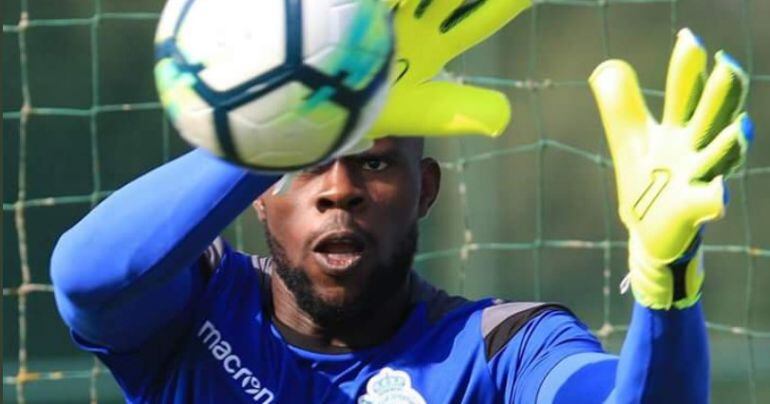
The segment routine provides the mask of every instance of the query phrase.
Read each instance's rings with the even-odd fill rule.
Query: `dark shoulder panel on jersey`
[[[203,253],[200,259],[202,270],[208,279],[214,271],[220,264],[225,252],[225,240],[221,237],[217,237]]]
[[[502,302],[491,306],[484,309],[482,313],[481,331],[484,339],[486,356],[488,361],[504,347],[527,322],[544,312],[554,310],[569,311],[566,307],[552,303],[528,302]]]
[[[434,324],[448,313],[462,305],[470,301],[460,296],[450,296],[444,291],[435,287],[424,280],[412,270],[410,278],[410,288],[411,300],[413,304],[421,302],[425,302],[427,309],[427,318],[429,323]]]

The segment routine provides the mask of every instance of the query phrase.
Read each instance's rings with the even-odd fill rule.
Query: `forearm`
[[[654,310],[635,304],[632,320],[619,358],[608,354],[592,353],[579,353],[566,358],[552,369],[541,385],[538,396],[538,402],[551,403],[647,403],[670,402],[694,403],[707,402],[709,381],[708,346],[702,309],[699,303],[686,309]]]
[[[51,273],[59,309],[65,321],[79,334],[91,341],[121,348],[129,341],[138,341],[177,315],[190,301],[203,282],[196,263],[204,250],[221,231],[261,193],[275,181],[275,177],[256,176],[242,169],[220,161],[200,151],[193,151],[139,178],[118,191],[103,202],[59,240],[52,258]]]
[[[708,346],[704,319],[701,304],[699,303],[686,309],[654,310],[635,304],[632,321],[622,350],[618,366],[615,396],[618,402],[708,402],[709,371]]]

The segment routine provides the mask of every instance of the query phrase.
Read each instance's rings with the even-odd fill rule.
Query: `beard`
[[[264,227],[267,243],[272,256],[274,270],[294,296],[299,308],[309,315],[316,324],[325,328],[343,328],[347,325],[355,323],[357,319],[366,318],[372,315],[377,306],[397,292],[407,279],[417,247],[418,233],[418,225],[415,221],[409,228],[407,234],[397,245],[392,255],[383,262],[375,263],[376,267],[365,280],[359,294],[344,302],[333,302],[325,300],[317,293],[305,269],[300,266],[292,266],[288,259],[285,249],[270,231],[266,222]]]

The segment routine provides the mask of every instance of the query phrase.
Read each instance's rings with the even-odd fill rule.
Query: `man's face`
[[[321,324],[345,321],[366,313],[380,300],[389,296],[403,284],[412,262],[417,240],[417,221],[427,213],[437,194],[440,174],[435,160],[421,157],[421,140],[386,138],[377,141],[373,148],[363,153],[338,159],[330,163],[299,173],[287,190],[276,196],[269,190],[255,202],[258,214],[265,224],[268,241],[278,274],[294,295],[300,307]]]

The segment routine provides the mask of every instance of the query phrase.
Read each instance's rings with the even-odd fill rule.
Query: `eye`
[[[374,171],[376,172],[385,170],[389,165],[385,160],[377,158],[365,158],[362,162],[362,166],[364,170],[369,171]]]

